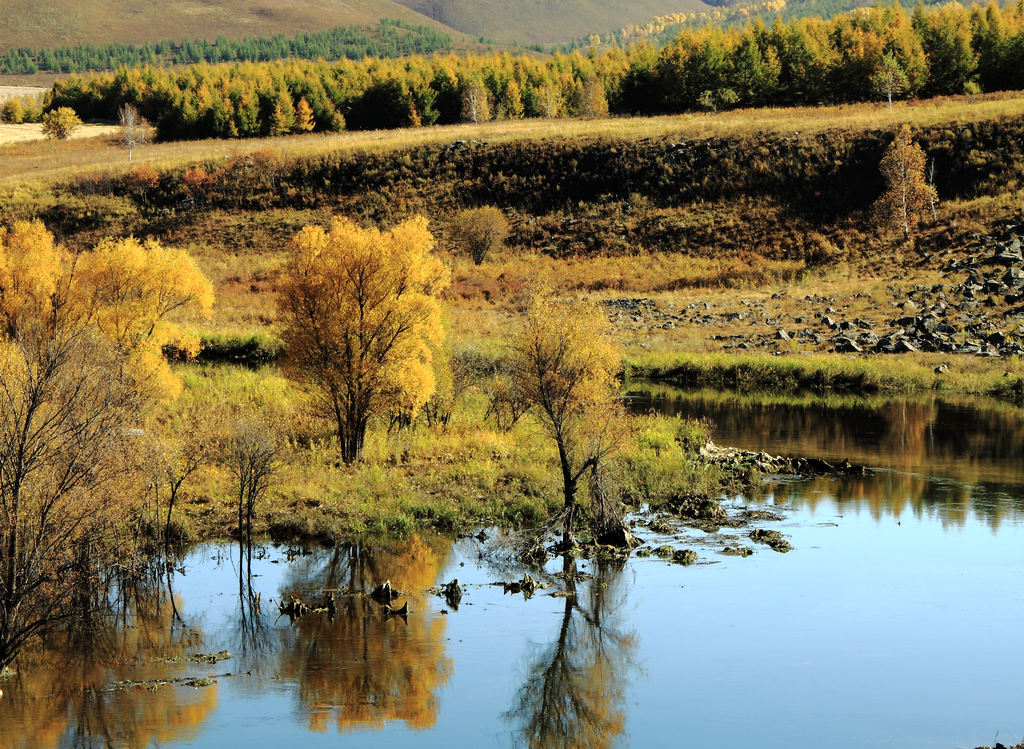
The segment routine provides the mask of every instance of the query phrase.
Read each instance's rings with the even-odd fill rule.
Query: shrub
[[[0,121],[12,124],[18,124],[22,122],[24,118],[24,108],[20,99],[12,98],[4,102],[2,110],[0,110]]]
[[[502,246],[509,232],[509,224],[502,211],[492,205],[479,208],[460,211],[454,218],[452,224],[452,232],[457,243],[470,254],[475,264],[479,265],[489,253]]]
[[[50,139],[58,139],[63,140],[68,139],[83,123],[74,110],[69,107],[61,107],[46,113],[43,117],[42,132]]]

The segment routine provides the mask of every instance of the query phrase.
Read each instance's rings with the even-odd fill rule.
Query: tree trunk
[[[351,464],[359,459],[363,450],[367,425],[365,419],[354,418],[339,426],[338,435],[342,453],[342,460],[346,465]]]
[[[563,538],[563,544],[567,546],[573,541],[574,522],[576,505],[575,498],[577,487],[577,481],[573,476],[565,444],[563,439],[558,438],[557,442],[563,481],[563,488],[565,515]]]
[[[172,485],[170,493],[164,535],[165,558],[169,559],[170,555],[170,527],[172,518],[172,514],[176,496],[176,490]]]

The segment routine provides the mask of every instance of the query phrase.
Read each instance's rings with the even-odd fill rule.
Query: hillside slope
[[[0,54],[13,47],[49,47],[118,42],[140,43],[165,39],[205,38],[211,41],[220,35],[230,38],[249,36],[267,36],[279,33],[290,35],[303,31],[322,30],[338,26],[373,24],[385,17],[441,28],[441,24],[391,0],[130,0],[36,0],[29,4],[22,0],[0,0]]]
[[[674,13],[702,11],[712,7],[701,0],[574,0],[397,0],[403,5],[450,27],[474,36],[482,36],[498,42],[549,43],[570,41],[589,34],[602,33],[631,24],[646,23],[655,17]]]

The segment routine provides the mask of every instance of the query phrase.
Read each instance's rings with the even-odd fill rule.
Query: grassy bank
[[[277,469],[265,501],[257,507],[256,531],[279,541],[334,541],[372,535],[403,535],[423,527],[452,532],[492,524],[508,527],[535,527],[549,520],[562,509],[561,479],[556,451],[534,422],[524,418],[505,431],[485,420],[486,398],[474,393],[458,405],[447,427],[432,427],[422,423],[392,433],[380,422],[370,430],[362,461],[347,467],[339,462],[336,440],[326,427],[309,417],[303,396],[273,366],[256,369],[218,365],[178,367],[186,388],[179,400],[158,416],[151,429],[172,441],[192,439],[192,432],[214,436],[238,420],[262,414],[265,428],[274,434],[282,446]],[[606,468],[610,486],[630,504],[662,501],[673,495],[688,492],[716,493],[722,476],[699,462],[695,452],[707,438],[704,425],[679,419],[643,416],[630,418],[630,436]],[[183,486],[174,522],[183,538],[231,538],[237,526],[236,489],[227,470],[211,459]],[[150,506],[153,517],[163,517],[155,506]]]
[[[1024,364],[1021,360],[928,354],[857,356],[834,354],[812,354],[781,356],[762,354],[693,354],[661,352],[630,357],[625,366],[628,380],[661,383],[688,389],[712,388],[780,394],[812,393],[861,395],[936,392],[991,396],[1020,402],[1024,386]]]

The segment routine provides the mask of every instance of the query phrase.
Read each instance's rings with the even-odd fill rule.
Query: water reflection
[[[157,678],[173,678],[183,672],[182,659],[202,641],[199,632],[173,624],[174,607],[160,572],[154,571],[142,580],[122,581],[113,597],[115,601],[108,617],[52,635],[39,648],[26,652],[19,662],[19,675],[3,682],[4,697],[0,707],[0,746],[4,749],[40,749],[103,746],[146,747],[193,736],[217,705],[217,686],[199,690],[123,684]]]
[[[312,731],[325,731],[332,722],[340,732],[361,728],[379,728],[389,721],[404,721],[408,727],[419,729],[435,725],[439,705],[438,692],[451,676],[452,664],[444,649],[445,619],[427,615],[423,590],[434,584],[451,543],[415,536],[403,543],[370,549],[344,545],[324,555],[304,557],[290,566],[284,587],[287,595],[295,594],[314,599],[325,592],[337,592],[337,613],[305,616],[290,627],[278,629],[280,676],[298,683],[298,698]],[[368,591],[388,578],[397,590],[406,591],[412,613],[409,617],[385,617],[381,604],[364,595],[346,595],[351,591]]]
[[[710,419],[715,443],[781,454],[848,460],[883,470],[867,477],[847,477],[790,485],[768,484],[759,491],[777,501],[814,508],[826,499],[850,510],[866,508],[874,518],[935,515],[946,525],[961,526],[973,513],[993,528],[1024,513],[1024,422],[1020,408],[984,399],[961,402],[939,399],[878,398],[772,399],[718,391],[691,392],[661,388],[633,394],[633,411],[655,410],[667,414]]]
[[[622,582],[623,561],[605,560],[597,562],[593,580],[578,585],[576,559],[565,557],[562,572],[567,592],[557,637],[530,662],[515,707],[504,716],[506,720],[518,725],[513,742],[516,746],[545,747],[608,747],[620,742],[626,719],[624,695],[633,666],[634,634],[624,629],[622,610],[628,589]]]

